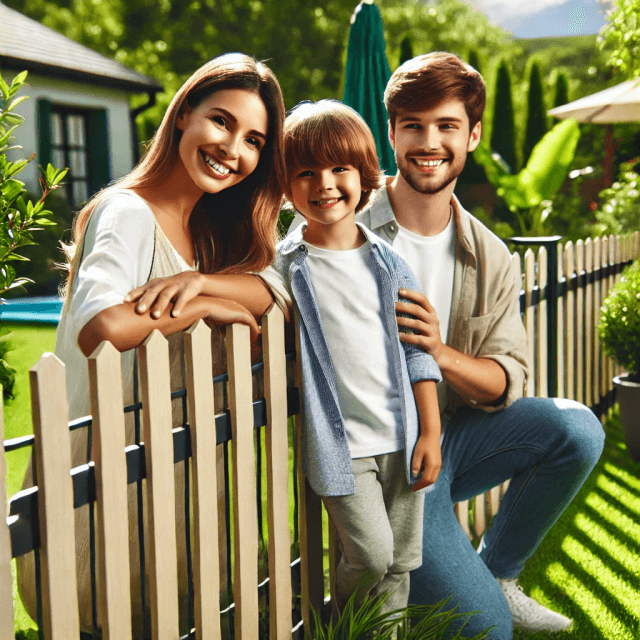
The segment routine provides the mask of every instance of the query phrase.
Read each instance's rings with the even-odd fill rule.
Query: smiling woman
[[[183,388],[181,331],[200,318],[213,328],[214,375],[226,369],[223,335],[216,327],[239,321],[249,326],[254,340],[260,331],[257,322],[275,299],[283,300],[276,286],[272,294],[258,274],[272,263],[275,251],[276,226],[282,194],[282,134],[285,107],[276,77],[266,66],[243,54],[227,54],[211,60],[192,75],[174,97],[143,160],[129,175],[95,195],[79,213],[74,226],[74,244],[66,248],[69,262],[67,293],[57,334],[56,353],[66,365],[70,420],[90,414],[86,357],[104,340],[110,341],[122,354],[124,404],[134,401],[135,348],[156,328],[169,337],[172,390]],[[85,632],[93,628],[89,566],[89,522],[86,508],[76,509],[77,567],[81,623]],[[147,637],[149,628],[140,587],[140,566],[131,565],[132,613],[135,638]],[[33,553],[20,559],[21,593],[30,612],[35,616],[35,591]],[[182,547],[178,564],[181,594],[181,621],[186,622],[187,586],[183,508],[176,511]],[[87,462],[87,429],[72,432],[72,462],[75,467]],[[138,558],[136,493],[130,494],[131,558]],[[176,495],[184,493],[183,469],[176,471]],[[133,420],[126,427],[127,446],[135,442]],[[176,406],[174,426],[181,423],[181,411]],[[30,467],[24,485],[32,485]]]

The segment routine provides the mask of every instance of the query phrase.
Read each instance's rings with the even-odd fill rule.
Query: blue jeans
[[[443,426],[442,469],[433,491],[426,494],[423,527],[423,565],[411,573],[410,604],[434,604],[451,596],[450,607],[457,606],[457,612],[481,611],[469,619],[461,634],[468,637],[496,624],[489,636],[492,640],[508,640],[512,638],[512,618],[499,585],[493,577],[510,578],[517,577],[548,531],[571,501],[597,462],[603,448],[604,433],[600,422],[588,408],[576,402],[562,399],[522,398],[501,411],[490,413],[463,407]],[[511,482],[492,525],[485,535],[480,553],[476,552],[455,517],[452,504],[478,495],[511,478]]]

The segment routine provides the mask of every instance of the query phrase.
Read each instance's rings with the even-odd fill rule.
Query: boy
[[[287,170],[287,196],[307,221],[278,245],[275,266],[292,294],[299,323],[304,394],[303,413],[303,467],[313,490],[320,495],[336,528],[342,555],[336,574],[335,606],[340,610],[357,588],[356,604],[367,595],[390,594],[382,611],[406,608],[409,588],[409,571],[420,566],[423,495],[417,491],[434,484],[440,469],[440,422],[436,386],[441,374],[432,356],[399,340],[395,312],[399,288],[416,289],[419,285],[404,260],[383,241],[355,223],[355,213],[363,208],[381,180],[374,139],[364,120],[353,109],[333,100],[298,105],[285,122],[285,159]]]

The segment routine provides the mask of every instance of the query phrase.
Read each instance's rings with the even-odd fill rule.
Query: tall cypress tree
[[[492,151],[499,153],[506,163],[510,166],[512,173],[516,173],[518,169],[515,140],[515,121],[512,94],[512,87],[509,69],[506,63],[503,59],[499,65],[497,71],[496,86],[490,143]]]
[[[482,73],[480,66],[480,60],[479,55],[476,49],[470,49],[468,57],[468,63],[475,69],[480,73]]]
[[[402,40],[400,44],[400,51],[399,66],[408,60],[412,59],[414,57],[412,44],[410,36],[406,35]]]
[[[531,66],[529,79],[528,108],[525,137],[524,141],[522,159],[522,166],[525,166],[530,156],[533,147],[537,144],[547,131],[546,112],[544,104],[543,87],[540,69],[538,63],[534,62]]]
[[[568,91],[568,80],[566,74],[563,72],[559,72],[556,77],[555,94],[554,98],[553,107],[563,106],[569,102]]]

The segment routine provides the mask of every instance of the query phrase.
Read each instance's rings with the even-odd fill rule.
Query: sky
[[[519,38],[525,38],[593,34],[598,32],[605,22],[605,8],[611,4],[600,0],[465,0],[487,15],[492,23],[500,26]]]

